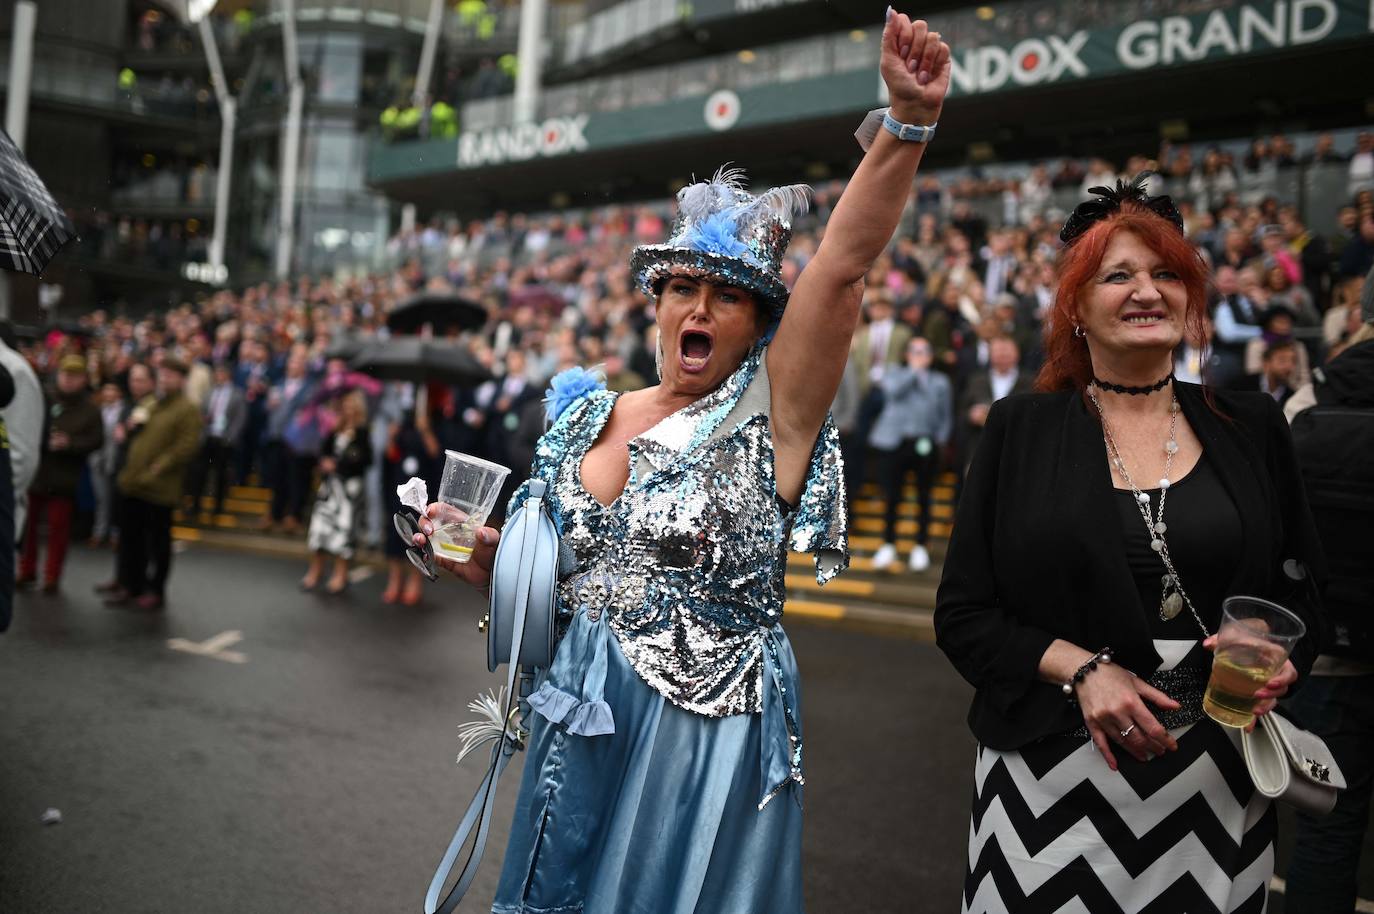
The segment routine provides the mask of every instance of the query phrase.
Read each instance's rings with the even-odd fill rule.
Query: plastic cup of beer
[[[1298,616],[1279,605],[1259,598],[1235,596],[1224,601],[1212,670],[1203,700],[1203,709],[1208,716],[1226,727],[1247,728],[1254,720],[1255,693],[1277,674],[1287,660],[1295,643],[1305,634],[1306,626]]]
[[[437,555],[460,563],[469,561],[475,546],[477,530],[485,523],[494,506],[503,484],[510,471],[508,467],[448,449],[438,495],[440,502],[446,506],[440,517],[434,519],[436,525],[430,539]]]

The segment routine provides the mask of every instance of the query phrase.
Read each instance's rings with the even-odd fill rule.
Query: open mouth
[[[1126,315],[1121,319],[1127,323],[1136,326],[1144,326],[1156,324],[1165,320],[1166,316],[1165,312],[1161,311],[1151,311],[1147,312],[1137,312]]]
[[[687,330],[682,333],[679,346],[680,358],[683,368],[689,372],[697,372],[702,370],[708,362],[713,349],[713,339],[707,332],[696,330]]]

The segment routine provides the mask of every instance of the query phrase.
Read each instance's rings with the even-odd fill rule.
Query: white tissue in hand
[[[397,487],[397,493],[402,505],[412,508],[419,514],[423,514],[428,504],[427,484],[422,478],[412,477],[408,482]]]

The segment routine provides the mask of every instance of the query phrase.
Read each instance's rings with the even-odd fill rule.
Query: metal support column
[[[542,66],[542,54],[546,13],[546,0],[522,0],[518,40],[518,68],[514,100],[514,119],[517,124],[532,122],[537,116]]]
[[[5,120],[5,129],[21,152],[25,146],[32,71],[33,45],[37,8],[35,0],[18,0],[14,10]]]
[[[213,32],[207,15],[197,23],[208,65],[221,119],[221,132],[215,195],[215,205],[212,237],[209,252],[209,262],[217,282],[219,276],[225,275],[225,253],[227,234],[227,223],[232,174],[236,123],[236,99],[230,94]]]
[[[278,279],[287,279],[290,274],[295,237],[295,211],[305,86],[300,74],[296,28],[296,0],[283,0],[283,42],[286,76],[289,88],[288,106],[282,139],[282,151],[280,165],[279,225],[275,263],[275,274]]]
[[[442,26],[442,18],[444,7],[444,0],[432,0],[425,31],[412,100],[413,106],[422,113],[426,111],[430,100],[429,89],[432,79],[438,43]]]

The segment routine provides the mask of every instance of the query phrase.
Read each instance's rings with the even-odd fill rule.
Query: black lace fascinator
[[[1120,210],[1126,202],[1134,203],[1162,217],[1174,225],[1182,232],[1184,227],[1182,216],[1168,195],[1148,196],[1145,190],[1146,181],[1154,174],[1148,170],[1138,174],[1129,182],[1118,180],[1114,189],[1104,186],[1091,187],[1088,192],[1097,196],[1078,205],[1067,219],[1060,233],[1061,242],[1068,244],[1084,233],[1097,222]]]

